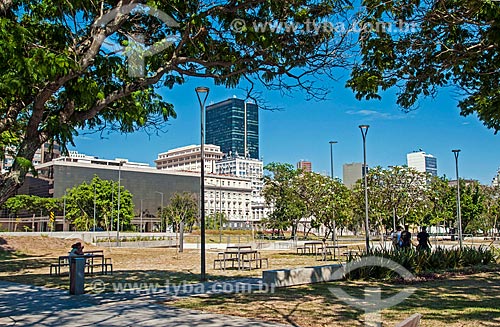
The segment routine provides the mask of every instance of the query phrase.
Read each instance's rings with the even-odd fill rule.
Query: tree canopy
[[[295,170],[292,165],[280,163],[272,163],[264,167],[270,173],[265,177],[264,195],[271,212],[265,223],[266,227],[281,231],[291,228],[292,234],[296,233],[299,221],[309,221],[311,228],[325,227],[325,238],[334,228],[341,229],[346,228],[356,233],[364,223],[365,211],[364,185],[361,178],[350,190],[338,181],[323,175]],[[381,233],[391,230],[396,226],[406,224],[417,226],[429,225],[453,228],[457,228],[457,188],[445,177],[432,176],[405,166],[395,166],[387,169],[380,167],[371,168],[367,176],[368,188],[369,220],[371,230]],[[499,227],[500,209],[500,187],[481,186],[477,181],[460,180],[461,216],[463,231],[469,233],[488,233]]]
[[[166,224],[172,226],[175,231],[179,231],[181,223],[185,225],[190,232],[197,221],[198,213],[198,201],[195,194],[187,192],[182,193],[175,193],[170,199],[170,203],[164,208],[163,213]]]
[[[330,74],[332,68],[344,66],[349,48],[346,35],[324,28],[318,28],[308,32],[293,30],[285,32],[266,27],[268,22],[286,22],[291,26],[309,21],[318,22],[333,16],[340,20],[346,7],[344,1],[317,0],[195,1],[141,1],[137,0],[105,1],[84,0],[74,1],[61,1],[10,0],[0,3],[0,156],[11,155],[16,159],[10,171],[2,176],[0,183],[0,204],[15,193],[30,168],[35,151],[45,142],[56,142],[65,148],[82,129],[98,131],[109,129],[125,132],[132,132],[139,129],[160,128],[168,119],[176,116],[173,105],[159,94],[159,88],[170,89],[185,82],[188,77],[210,78],[218,85],[232,88],[245,81],[250,94],[256,84],[285,92],[300,88],[313,97],[320,97],[325,90],[313,84],[314,76],[320,73]]]
[[[362,29],[359,38],[362,59],[354,69],[347,85],[355,91],[358,99],[380,98],[380,91],[395,87],[399,90],[397,102],[402,108],[409,110],[418,104],[419,97],[435,96],[441,86],[455,86],[460,90],[461,96],[458,104],[462,115],[476,114],[485,125],[496,132],[500,131],[500,57],[499,53],[500,31],[500,4],[493,0],[417,0],[380,2],[375,0],[364,0],[365,11],[361,16],[361,25],[378,27],[370,29]],[[381,28],[380,21],[392,22],[392,28]]]
[[[335,225],[340,228],[348,227],[353,213],[349,206],[352,201],[349,190],[338,180],[320,174],[294,169],[292,165],[280,163],[270,163],[263,168],[270,173],[264,177],[265,186],[263,191],[266,201],[272,209],[269,217],[265,222],[266,226],[274,230],[282,231],[291,227],[293,237],[297,234],[298,225],[301,220],[310,218],[310,228],[316,228],[322,225],[326,227],[324,237],[330,236]]]
[[[110,180],[103,180],[95,176],[89,184],[85,182],[71,189],[67,190],[66,199],[66,218],[74,225],[77,230],[89,230],[93,228],[94,208],[96,217],[96,226],[108,231],[117,229],[118,217],[118,182]],[[121,185],[120,188],[120,230],[127,230],[131,228],[131,221],[134,216],[134,206],[132,200],[132,194]]]

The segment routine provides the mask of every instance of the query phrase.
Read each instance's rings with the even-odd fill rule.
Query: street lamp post
[[[393,232],[396,233],[396,207],[393,207]],[[390,169],[391,169],[391,175],[394,174],[396,174],[396,167],[391,165],[387,167]],[[395,202],[394,195],[397,190],[393,190],[392,195],[391,203],[392,201],[393,205]]]
[[[63,225],[62,230],[65,231],[66,219],[66,191],[63,198]]]
[[[366,249],[367,255],[369,252],[369,217],[368,196],[367,173],[368,173],[367,169],[366,156],[366,138],[369,127],[369,125],[359,125],[363,140],[363,158],[364,158],[362,170],[364,178],[365,203],[365,227]]]
[[[200,108],[200,123],[201,129],[200,136],[201,140],[200,149],[201,163],[200,186],[200,229],[201,241],[200,239],[201,247],[201,274],[200,278],[202,282],[206,280],[205,241],[205,210],[204,183],[204,163],[204,140],[205,108],[205,104],[209,94],[209,87],[196,87],[195,90],[199,102]],[[202,100],[202,94],[204,95]]]
[[[338,143],[338,141],[331,141],[329,142],[330,146],[330,155],[331,173],[331,177],[333,181],[334,179],[334,169],[333,150],[333,145]],[[333,204],[332,202],[333,227],[332,236],[332,240],[335,246],[336,238],[336,227],[335,216],[334,211]],[[333,251],[334,255],[334,260],[335,258],[335,251]]]
[[[222,197],[221,178],[219,178],[219,186],[218,184],[219,192],[219,243],[222,243]]]
[[[117,237],[116,244],[118,248],[119,244],[120,221],[120,208],[121,184],[121,170],[122,164],[126,161],[119,161],[118,183],[118,203],[117,222]]]
[[[163,221],[163,217],[164,199],[164,194],[163,192],[155,191],[155,193],[157,193],[161,195],[161,199],[160,216],[160,232],[162,232]],[[165,225],[165,232],[166,230],[167,229]]]
[[[93,222],[93,226],[94,242],[95,240],[96,224],[96,184],[94,184],[94,209]]]
[[[462,231],[461,214],[460,193],[459,175],[458,164],[458,160],[459,154],[461,150],[460,149],[456,149],[451,151],[453,152],[455,159],[456,172],[457,188],[457,214],[458,228],[459,246],[461,250],[463,246],[462,241]]]
[[[141,199],[140,220],[140,225],[139,232],[142,233],[143,231],[143,199]]]

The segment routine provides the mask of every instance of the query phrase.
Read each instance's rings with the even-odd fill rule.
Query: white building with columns
[[[201,145],[190,145],[174,149],[158,154],[158,157],[155,161],[157,169],[175,170],[182,171],[192,171],[199,172],[201,169]],[[221,160],[224,154],[221,152],[220,147],[215,145],[205,144],[204,146],[205,168],[205,172],[210,173],[215,173],[215,162]]]
[[[206,215],[218,213],[223,213],[229,223],[229,227],[236,228],[248,228],[250,224],[254,220],[252,212],[252,181],[248,178],[211,174],[205,175],[205,209]]]
[[[261,160],[235,155],[237,156],[230,156],[226,157],[221,160],[216,162],[216,174],[229,175],[250,178],[252,186],[252,197],[251,201],[252,215],[252,221],[257,222],[268,217],[269,210],[262,195],[263,185],[263,161]]]
[[[266,217],[268,211],[264,199],[261,194],[263,186],[263,164],[261,160],[236,156],[224,157],[219,146],[211,145],[204,145],[205,157],[205,201],[206,215],[222,212],[229,222],[231,228],[248,228],[250,223],[255,223]],[[201,165],[201,150],[199,145],[192,145],[178,148],[159,154],[155,161],[157,170],[171,170],[199,172]]]

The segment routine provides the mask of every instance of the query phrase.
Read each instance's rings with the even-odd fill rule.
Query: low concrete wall
[[[162,247],[173,247],[177,246],[175,240],[164,240],[162,241],[140,241],[134,242],[130,241],[124,242],[120,242],[120,243],[119,247],[126,248],[141,248]],[[108,242],[100,242],[96,244],[99,246],[108,246]],[[114,247],[116,246],[116,242],[111,242],[110,245]]]
[[[271,270],[263,271],[263,284],[272,284],[276,287],[285,287],[304,284],[308,284],[338,280],[338,279],[334,277],[335,270],[342,268],[342,264],[334,264],[332,265],[318,266],[289,269]]]

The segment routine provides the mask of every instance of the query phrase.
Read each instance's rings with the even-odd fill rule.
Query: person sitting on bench
[[[70,256],[79,255],[84,255],[84,254],[83,250],[84,246],[82,246],[81,242],[78,242],[74,244],[73,243],[71,251],[69,253]]]

